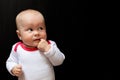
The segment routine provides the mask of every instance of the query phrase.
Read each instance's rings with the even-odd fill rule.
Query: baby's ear
[[[20,40],[21,40],[21,36],[19,30],[16,30],[17,35]]]

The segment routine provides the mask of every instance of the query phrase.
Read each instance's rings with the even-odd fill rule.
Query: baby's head
[[[28,22],[31,23],[35,22],[40,20],[42,24],[43,22],[45,25],[45,21],[43,16],[42,13],[39,12],[39,11],[31,9],[26,9],[28,10],[24,10],[19,13],[16,17],[16,23],[17,29],[18,29],[23,26],[27,24]],[[39,17],[39,19],[34,21],[34,19],[38,19],[35,17]]]
[[[16,23],[17,29],[16,31],[19,38],[27,47],[36,47],[41,39],[45,39],[45,41],[47,37],[46,30],[45,21],[43,15],[38,11],[30,9],[22,11],[16,16]]]

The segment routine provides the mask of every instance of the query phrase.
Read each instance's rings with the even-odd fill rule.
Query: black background
[[[82,4],[79,8],[78,5],[79,5],[77,1],[69,0],[65,2],[64,0],[1,0],[0,3],[0,74],[2,74],[0,77],[0,79],[5,80],[17,80],[17,78],[10,75],[6,69],[5,65],[6,59],[7,59],[9,55],[11,50],[11,46],[19,40],[17,36],[15,31],[16,29],[15,18],[18,13],[23,10],[28,8],[35,9],[43,13],[44,17],[45,17],[47,29],[48,39],[54,40],[57,44],[61,51],[65,54],[66,58],[63,64],[57,67],[55,67],[56,80],[65,80],[69,79],[73,80],[77,79],[77,75],[79,72],[79,66],[81,62],[81,57],[77,56],[83,54],[83,48],[84,32],[84,26],[87,26],[88,22],[87,18],[87,11],[88,5],[87,1],[80,3]]]
[[[112,80],[112,72],[104,72],[104,80]]]

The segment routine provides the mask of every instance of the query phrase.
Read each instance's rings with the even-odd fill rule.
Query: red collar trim
[[[34,51],[39,49],[37,48],[30,48],[25,46],[22,42],[18,42],[15,47],[14,51],[17,51],[18,44],[19,45],[25,50],[30,51]],[[48,39],[48,44],[50,44],[50,41]]]
[[[29,51],[34,51],[39,49],[37,48],[32,48],[26,47],[21,41],[21,44],[20,44],[23,49]]]

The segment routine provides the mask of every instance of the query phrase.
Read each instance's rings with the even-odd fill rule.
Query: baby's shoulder
[[[21,42],[17,42],[13,44],[12,48],[15,52],[16,51],[18,46],[23,43]]]

